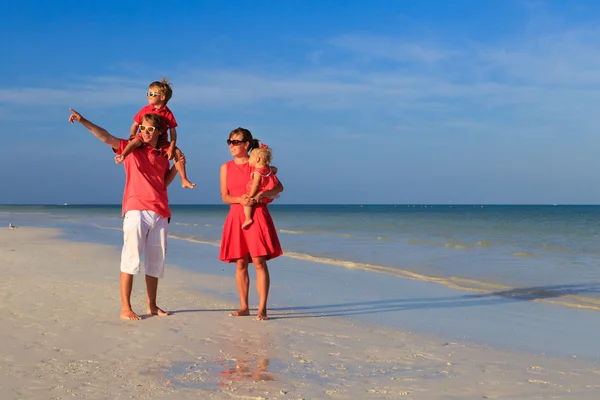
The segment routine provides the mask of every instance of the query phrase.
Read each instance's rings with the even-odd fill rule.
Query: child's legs
[[[247,221],[252,219],[252,215],[253,207],[251,206],[243,206],[245,218],[246,222]]]
[[[130,153],[136,148],[141,146],[142,145],[142,141],[138,138],[137,137],[133,137],[128,143],[126,147],[124,149],[121,154],[124,157],[128,155]]]
[[[186,167],[185,166],[183,153],[181,151],[178,147],[175,147],[175,153],[174,157],[175,163],[175,167],[180,176],[182,184],[182,187],[187,188],[193,188],[197,185],[191,182],[187,177]]]
[[[185,164],[185,163],[181,162],[183,153],[181,151],[178,147],[175,147],[175,157],[174,155],[175,166],[182,180],[188,180],[187,175]]]
[[[179,147],[176,146],[175,149],[175,157],[174,157],[176,161],[179,161],[181,157],[183,154]]]

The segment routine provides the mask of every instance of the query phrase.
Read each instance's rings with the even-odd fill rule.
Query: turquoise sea
[[[531,334],[523,334],[523,349],[545,352],[553,345],[538,348],[539,330],[543,330],[550,341],[556,340],[559,355],[599,353],[584,342],[588,337],[578,339],[580,347],[560,342],[559,338],[571,333],[564,327],[552,333],[557,323],[553,316],[587,331],[600,330],[600,206],[526,205],[274,205],[270,207],[286,257],[303,261],[298,265],[312,265],[319,281],[313,286],[325,285],[325,292],[339,291],[340,295],[362,300],[363,305],[382,312],[404,294],[393,290],[401,281],[420,282],[456,291],[459,301],[478,301],[477,306],[490,296],[519,304],[535,303],[538,307],[529,311],[522,307],[508,316],[506,324],[530,324]],[[0,206],[0,225],[45,226],[63,229],[71,240],[100,242],[121,246],[120,205],[61,205],[23,206]],[[225,264],[215,259],[214,264],[197,266],[190,256],[195,246],[218,246],[223,223],[228,207],[224,205],[174,205],[172,209],[168,262],[206,273],[230,273]],[[484,344],[495,343],[498,339],[484,333],[479,336],[472,326],[466,335],[460,325],[445,323],[438,317],[439,325],[420,326],[403,317],[395,322],[400,327],[471,338]],[[348,286],[342,271],[351,272],[365,284],[359,286]],[[317,299],[320,292],[316,289],[306,302],[307,309],[324,306]],[[272,295],[272,303],[285,310],[285,302]],[[431,308],[440,308],[440,301],[428,299]],[[270,269],[276,270],[279,261],[273,260]],[[463,307],[467,314],[479,309]],[[330,309],[329,315],[343,315]],[[444,307],[451,308],[453,303],[444,303]],[[489,316],[491,321],[503,316]],[[552,316],[540,319],[545,312]],[[388,293],[382,288],[392,285]],[[483,309],[481,318],[488,318]],[[388,317],[385,323],[395,323]],[[539,307],[546,307],[540,315]],[[362,313],[346,312],[350,315]]]

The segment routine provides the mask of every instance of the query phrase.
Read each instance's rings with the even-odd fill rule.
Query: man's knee
[[[142,250],[145,245],[145,229],[142,217],[141,212],[136,210],[126,212],[123,223],[123,235],[124,241],[121,256],[120,270],[131,275],[138,274],[140,271],[140,265]]]
[[[149,232],[145,248],[145,274],[158,278],[162,278],[164,274],[164,267],[167,249],[167,237],[168,231],[166,218],[161,218],[156,220],[155,226]]]
[[[148,242],[144,251],[145,253],[145,270],[146,274],[158,278],[162,278],[164,274],[164,270],[166,255],[167,246],[166,245],[166,237],[158,237],[156,242],[152,243]]]

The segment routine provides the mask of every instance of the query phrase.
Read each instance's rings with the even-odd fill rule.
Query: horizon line
[[[293,203],[275,204],[271,203],[268,207],[291,206],[433,206],[524,206],[599,206],[600,204],[594,203],[567,203],[563,204],[553,203]],[[12,207],[19,206],[23,207],[48,206],[64,207],[95,206],[108,206],[121,207],[122,203],[65,203],[61,204],[51,203],[0,203],[0,207]],[[228,204],[222,203],[174,203],[169,205],[170,207],[177,206],[228,206]]]

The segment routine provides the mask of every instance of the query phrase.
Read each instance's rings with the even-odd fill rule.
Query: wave
[[[300,235],[304,234],[311,235],[325,235],[335,237],[352,238],[356,236],[349,233],[339,233],[323,231],[316,231],[318,230],[310,231],[300,230],[282,229],[278,229],[278,232],[287,234]]]
[[[201,239],[200,239],[196,237],[185,236],[187,237],[182,236],[169,234],[168,237],[173,239],[186,241],[188,242],[202,244],[217,246],[220,246],[221,241],[219,240],[213,240],[213,241]]]
[[[194,236],[182,236],[174,234],[168,234],[168,238],[177,240],[181,240],[193,243],[211,245],[216,246],[220,246],[220,240],[213,240],[215,241],[205,240],[201,239]],[[95,227],[103,229],[109,229],[113,230],[122,231],[122,227],[114,227],[104,226],[97,224],[93,224]]]
[[[535,254],[528,252],[516,252],[512,254],[517,257],[536,257]]]
[[[0,211],[0,215],[47,215],[52,214],[49,212],[10,212]]]
[[[451,248],[459,250],[468,250],[470,247],[468,245],[464,245],[451,243],[446,243],[444,246],[444,247],[449,248]]]
[[[278,232],[290,234],[304,234],[308,232],[302,231],[291,230],[283,229],[278,229]]]

